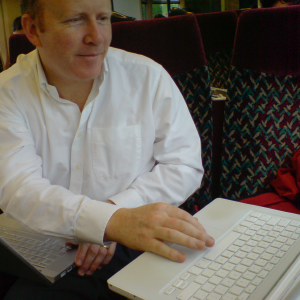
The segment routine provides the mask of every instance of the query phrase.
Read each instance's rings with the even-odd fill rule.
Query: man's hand
[[[99,245],[87,243],[80,243],[78,249],[77,254],[75,260],[75,265],[79,267],[78,274],[82,276],[86,274],[87,275],[92,275],[97,269],[101,269],[101,265],[107,265],[110,261],[114,255],[117,243],[113,243],[107,248]]]
[[[112,216],[107,225],[105,235],[105,239],[116,241],[132,249],[136,250],[152,252],[177,262],[183,262],[186,258],[184,254],[166,245],[163,241],[166,241],[182,245],[193,249],[202,250],[207,246],[211,248],[214,244],[214,239],[208,235],[203,227],[198,220],[186,212],[180,209],[164,203],[147,204],[137,208],[128,209],[122,208],[116,211]]]

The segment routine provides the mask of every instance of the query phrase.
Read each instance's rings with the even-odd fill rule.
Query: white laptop
[[[298,257],[300,250],[300,215],[293,214],[218,198],[212,202],[195,215],[210,235],[214,237],[216,241],[215,246],[202,251],[198,251],[177,245],[172,246],[186,254],[187,260],[183,263],[176,263],[152,253],[144,253],[108,280],[110,289],[130,299],[157,300],[259,300],[266,299],[270,300],[289,299],[293,300],[300,299],[300,290],[298,286],[300,267],[300,261]]]

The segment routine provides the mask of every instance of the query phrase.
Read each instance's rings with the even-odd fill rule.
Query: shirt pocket
[[[100,179],[115,179],[129,176],[136,172],[141,155],[141,132],[140,125],[132,125],[132,126],[112,128],[92,128],[92,144],[93,166],[95,175]]]

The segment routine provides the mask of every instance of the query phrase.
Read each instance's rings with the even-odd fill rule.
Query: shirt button
[[[82,133],[78,133],[77,137],[78,136],[79,139],[82,135]]]
[[[76,169],[79,170],[80,168],[79,164],[78,166],[77,164]]]

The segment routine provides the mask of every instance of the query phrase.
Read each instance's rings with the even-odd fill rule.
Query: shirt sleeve
[[[163,202],[176,206],[181,204],[193,193],[200,187],[201,182],[204,172],[201,157],[201,147],[200,138],[185,101],[175,83],[166,71],[163,68],[154,90],[153,111],[153,118],[155,126],[155,141],[153,147],[153,155],[156,162],[155,166],[151,171],[140,176],[130,185],[128,189],[110,198],[114,202],[119,206],[128,208],[135,207],[150,203]]]
[[[27,228],[41,233],[79,241],[99,244],[103,244],[104,233],[107,223],[112,215],[119,207],[108,203],[93,200],[83,195],[76,195],[63,187],[57,185],[53,185],[46,179],[42,175],[42,159],[36,153],[34,141],[29,126],[25,111],[13,98],[3,94],[0,103],[0,199],[0,207],[5,212],[6,216],[18,220],[21,224]],[[89,213],[89,217],[85,217],[87,210]]]

